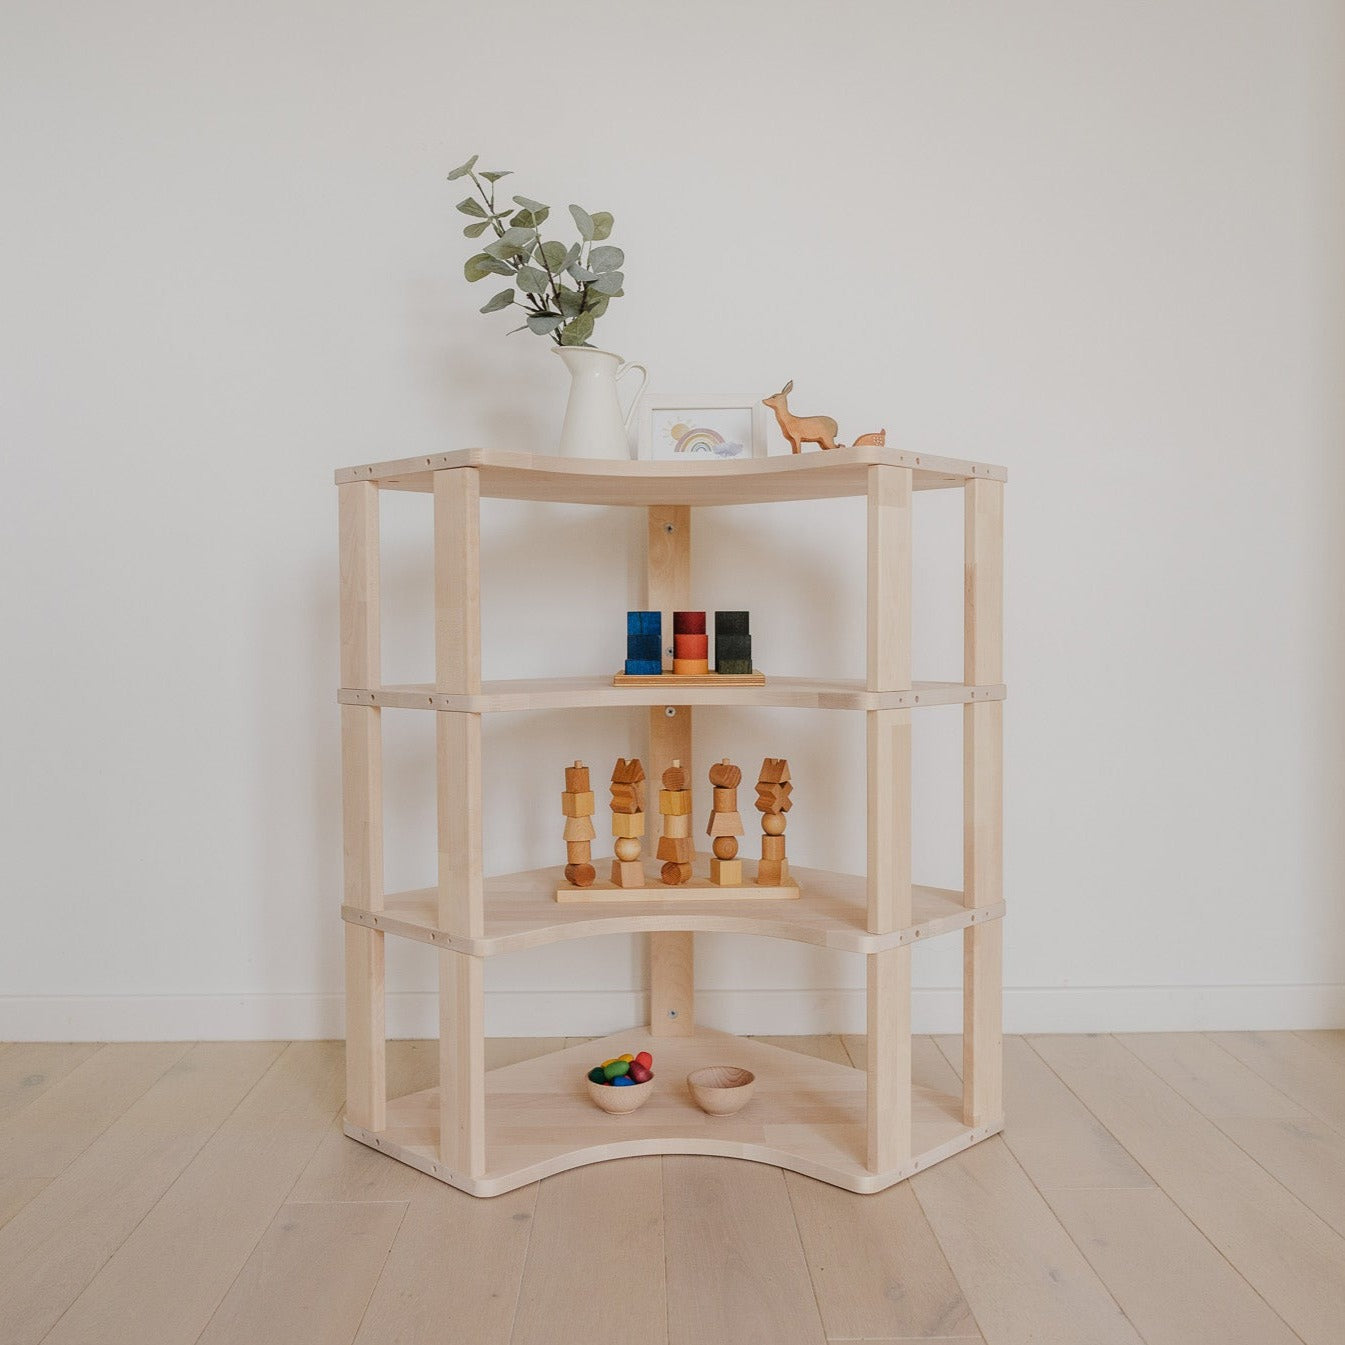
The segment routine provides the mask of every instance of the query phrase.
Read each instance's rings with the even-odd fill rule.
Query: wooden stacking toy
[[[746,675],[753,673],[751,638],[749,624],[751,615],[746,611],[715,611],[715,673],[722,675]]]
[[[786,814],[792,806],[790,777],[787,759],[765,758],[757,785],[756,807],[761,814],[762,835],[762,853],[756,880],[758,885],[777,885],[789,881],[789,870],[785,846]]]
[[[612,883],[621,888],[642,887],[646,882],[641,856],[641,838],[645,834],[644,801],[645,772],[637,757],[628,761],[623,758],[618,760],[611,779],[612,832],[615,838],[611,877]]]
[[[626,1114],[635,1110],[644,1103],[652,1092],[653,1074],[653,1060],[650,1052],[642,1051],[635,1055],[627,1053],[608,1060],[590,1070],[585,1076],[590,1096],[599,1107],[612,1114]]]
[[[741,780],[741,770],[726,758],[710,768],[709,779],[713,789],[713,805],[706,831],[712,842],[713,857],[710,862],[710,882],[722,886],[735,886],[742,884],[742,862],[738,857],[739,837],[745,833],[737,801],[737,787]]]
[[[673,615],[674,647],[672,670],[675,675],[709,675],[708,640],[704,611],[675,611]]]
[[[626,675],[660,675],[663,669],[662,630],[662,613],[658,611],[627,611],[627,647],[624,671]]]
[[[690,835],[691,797],[686,773],[677,759],[664,773],[659,798],[659,809],[662,820],[662,833],[659,839],[656,858],[663,862],[660,875],[664,884],[675,886],[688,882],[692,875],[693,842]]]
[[[578,760],[565,769],[565,789],[562,795],[562,810],[565,817],[564,836],[567,852],[567,861],[564,873],[567,881],[576,887],[589,887],[596,879],[596,871],[591,862],[591,843],[596,834],[593,822],[595,807],[594,795],[590,786],[589,769]]]

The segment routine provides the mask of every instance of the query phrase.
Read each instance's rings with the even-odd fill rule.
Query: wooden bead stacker
[[[612,778],[613,832],[617,839],[611,882],[597,881],[590,863],[576,873],[573,852],[567,852],[566,882],[555,890],[558,903],[710,900],[792,900],[800,897],[799,885],[790,877],[784,854],[784,814],[791,805],[788,765],[783,759],[765,759],[757,789],[757,808],[763,812],[762,860],[754,866],[738,857],[738,838],[744,830],[736,800],[742,771],[725,758],[710,769],[709,779],[713,789],[713,807],[706,830],[712,841],[713,857],[696,856],[690,832],[692,806],[689,780],[678,759],[662,774],[658,809],[662,824],[656,855],[661,864],[659,882],[648,882],[639,860],[639,837],[644,834],[643,798],[639,788],[644,776],[638,761],[619,761]],[[639,807],[638,813],[620,810]]]

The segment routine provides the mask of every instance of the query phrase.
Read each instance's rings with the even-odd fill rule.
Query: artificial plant
[[[463,274],[472,284],[490,275],[508,276],[513,283],[490,299],[479,311],[487,314],[518,305],[526,311],[525,328],[567,347],[588,345],[597,318],[605,312],[610,299],[623,296],[622,249],[602,242],[610,236],[614,216],[607,212],[590,213],[575,204],[569,207],[581,241],[568,245],[541,237],[540,228],[551,212],[547,205],[523,196],[512,196],[513,206],[496,209],[496,183],[510,172],[477,170],[477,154],[447,175],[449,180],[470,177],[477,193],[458,203],[457,210],[472,218],[462,232],[473,240],[492,230],[495,239],[466,261]]]

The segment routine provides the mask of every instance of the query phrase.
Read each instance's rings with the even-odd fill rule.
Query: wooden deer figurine
[[[825,416],[797,417],[788,411],[787,396],[793,389],[793,380],[789,380],[778,393],[764,398],[762,404],[773,409],[782,432],[791,445],[793,453],[800,453],[802,443],[816,443],[824,450],[836,448],[837,421]]]

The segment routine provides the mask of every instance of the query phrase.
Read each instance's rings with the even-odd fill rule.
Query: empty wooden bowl
[[[655,1079],[651,1078],[644,1083],[625,1086],[616,1086],[596,1083],[589,1079],[585,1080],[591,1098],[598,1107],[609,1114],[620,1115],[632,1113],[644,1104],[652,1094]]]
[[[695,1103],[709,1115],[729,1115],[737,1112],[751,1100],[755,1086],[755,1075],[745,1068],[722,1065],[698,1069],[687,1076],[687,1083]]]

